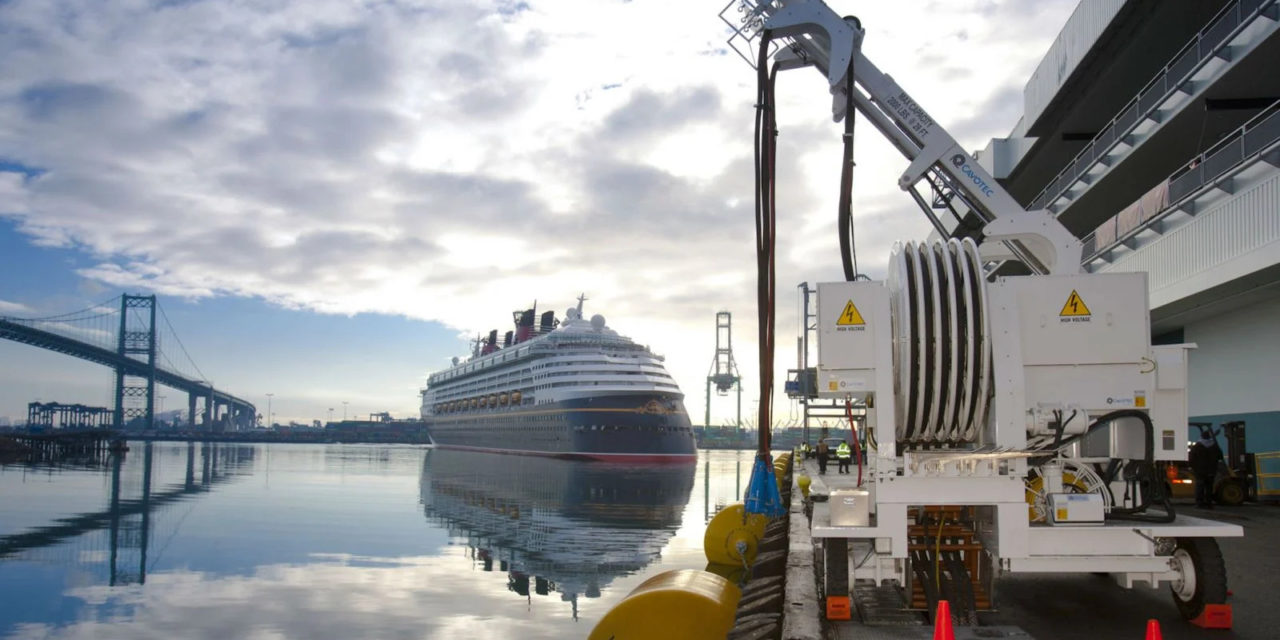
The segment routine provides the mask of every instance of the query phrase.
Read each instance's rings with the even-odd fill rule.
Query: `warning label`
[[[1059,314],[1061,322],[1089,322],[1091,319],[1091,312],[1086,304],[1075,289],[1073,290],[1067,300]]]
[[[865,322],[852,300],[848,300],[836,322],[837,327],[865,327]]]

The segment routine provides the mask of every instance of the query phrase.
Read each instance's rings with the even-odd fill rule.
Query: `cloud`
[[[736,56],[724,55],[723,30],[711,9],[673,0],[652,3],[390,2],[99,3],[88,0],[14,0],[0,5],[0,19],[13,35],[0,41],[7,71],[0,80],[0,157],[45,171],[37,176],[0,172],[3,212],[38,244],[78,247],[96,258],[80,275],[111,286],[187,297],[254,296],[287,307],[348,314],[375,312],[437,320],[466,333],[487,329],[535,297],[564,307],[582,289],[616,326],[664,352],[697,413],[697,389],[713,350],[711,324],[715,310],[733,309],[739,323],[738,360],[744,367],[754,359],[751,137],[755,76]],[[1017,86],[1036,64],[1069,9],[1061,0],[1032,10],[1015,3],[940,3],[927,19],[904,21],[897,6],[859,5],[867,29],[866,52],[970,147],[1011,126]],[[801,70],[780,79],[780,288],[839,276],[833,227],[840,128],[830,122],[828,93],[817,73]],[[875,274],[893,240],[927,233],[923,219],[894,185],[905,161],[865,126],[859,128],[858,211],[862,265]],[[779,359],[791,360],[792,302],[783,300]]]
[[[7,301],[0,299],[0,315],[28,315],[35,312],[28,306],[19,303]]]

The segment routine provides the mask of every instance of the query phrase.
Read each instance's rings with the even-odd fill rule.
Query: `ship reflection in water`
[[[571,604],[576,619],[578,597],[597,598],[612,580],[640,571],[656,561],[679,527],[694,484],[695,464],[626,465],[435,449],[424,457],[420,494],[428,519],[447,529],[451,537],[466,542],[471,556],[484,570],[507,572],[509,590],[525,597],[558,595]]]

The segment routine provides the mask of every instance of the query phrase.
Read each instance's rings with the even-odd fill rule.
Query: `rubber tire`
[[[1234,478],[1229,478],[1220,484],[1216,493],[1216,498],[1218,502],[1224,505],[1237,506],[1244,502],[1246,491],[1242,484]]]
[[[1218,544],[1214,538],[1177,538],[1177,548],[1185,550],[1192,560],[1196,581],[1195,595],[1189,600],[1183,602],[1171,584],[1170,593],[1181,615],[1187,620],[1191,620],[1201,615],[1206,604],[1224,604],[1227,596],[1227,584],[1225,566]]]

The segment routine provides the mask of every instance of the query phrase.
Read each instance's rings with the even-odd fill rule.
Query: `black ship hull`
[[[696,448],[690,421],[681,401],[675,398],[652,393],[603,395],[535,405],[485,410],[455,415],[430,416],[425,418],[432,442],[440,448],[545,456],[570,459],[607,460],[633,462],[687,462],[696,459]]]

